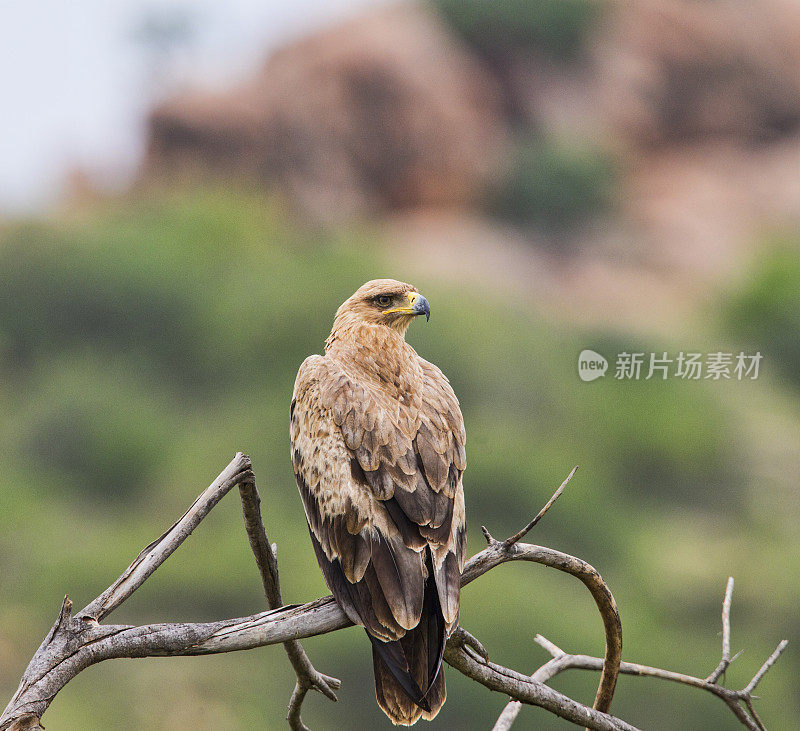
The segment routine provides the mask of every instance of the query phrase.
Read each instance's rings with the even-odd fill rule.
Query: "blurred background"
[[[741,688],[784,636],[790,648],[760,685],[758,711],[770,729],[797,728],[800,433],[800,6],[793,0],[435,0],[389,4],[361,0],[272,2],[45,0],[0,8],[0,515],[0,696],[8,699],[67,593],[81,607],[107,586],[145,545],[177,518],[239,449],[253,456],[269,539],[276,541],[285,601],[301,603],[327,593],[313,556],[288,457],[288,406],[296,370],[305,356],[321,350],[336,307],[368,278],[388,276],[415,283],[432,303],[433,318],[411,327],[409,341],[448,375],[462,403],[468,434],[467,504],[470,554],[482,548],[481,523],[499,537],[516,530],[540,508],[575,463],[581,467],[571,486],[529,539],[580,556],[602,571],[622,611],[626,659],[706,677],[720,659],[720,607],[727,577],[734,575],[732,650],[743,650],[726,681]],[[107,662],[82,672],[54,701],[43,722],[51,729],[281,729],[294,677],[280,646],[225,656]],[[568,651],[602,654],[602,625],[588,593],[573,579],[531,564],[498,568],[463,592],[462,623],[481,638],[496,661],[529,673],[549,658],[532,639],[537,631]],[[265,606],[235,496],[230,496],[111,621],[199,621],[256,613]],[[303,717],[313,729],[387,727],[373,699],[369,648],[360,630],[352,629],[304,642],[316,667],[345,681],[337,705],[315,694],[305,703]],[[645,729],[734,728],[731,711],[711,695],[658,681],[622,677],[613,712]],[[614,357],[621,352],[762,352],[756,380],[614,379]],[[432,728],[489,729],[506,701],[449,670],[449,701]],[[587,347],[610,359],[607,376],[587,384],[577,377],[577,354]],[[597,675],[559,675],[553,686],[590,704]],[[525,707],[519,728],[567,728],[545,712]]]

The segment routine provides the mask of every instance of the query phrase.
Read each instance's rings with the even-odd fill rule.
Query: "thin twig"
[[[488,561],[495,565],[512,560],[527,560],[547,565],[575,576],[589,589],[599,609],[604,625],[606,641],[605,662],[592,708],[605,712],[609,710],[615,689],[622,649],[622,628],[618,610],[612,594],[598,572],[586,562],[552,549],[527,544],[513,543],[506,545],[506,541],[496,541],[486,528],[481,527],[489,546],[466,563],[462,576],[462,587],[473,580],[472,571],[484,562]],[[548,504],[553,502],[573,474],[574,469]],[[547,504],[540,514],[546,512]]]
[[[567,653],[542,635],[538,634],[534,637],[534,641],[550,653],[554,659],[567,654]]]
[[[716,669],[708,676],[707,681],[715,684],[726,671],[732,661],[730,657],[730,615],[734,577],[729,577],[723,602],[722,613],[722,654],[721,659]]]
[[[276,555],[266,533],[260,508],[261,502],[254,476],[239,483],[239,489],[247,535],[258,567],[268,605],[272,609],[277,609],[283,606]],[[307,727],[303,724],[300,714],[301,706],[308,690],[313,688],[334,702],[338,700],[334,690],[341,686],[341,680],[320,673],[314,667],[299,641],[291,640],[284,643],[284,648],[297,677],[297,683],[288,707],[287,718],[290,728],[294,731],[305,731]]]
[[[783,640],[745,688],[741,690],[730,689],[708,680],[684,674],[629,662],[621,662],[620,673],[633,676],[657,678],[705,690],[721,698],[733,712],[743,725],[752,731],[762,731],[764,727],[752,704],[752,692],[768,670],[772,667],[789,642]],[[542,636],[538,634],[533,640],[548,651],[554,658],[542,665],[530,679],[544,683],[564,671],[570,669],[577,669],[601,671],[604,663],[603,658],[569,654]],[[515,719],[521,707],[519,701],[509,701],[494,726],[492,731],[507,731]],[[743,709],[740,703],[744,703],[751,716]]]
[[[752,694],[756,687],[768,671],[775,663],[786,648],[788,644],[788,640],[783,639],[778,645],[776,649],[764,663],[749,683],[742,692],[748,695]]]
[[[523,528],[515,534],[507,538],[503,541],[503,545],[508,547],[520,541],[541,519],[560,496],[578,469],[577,464],[572,470],[549,500],[534,518]]]
[[[269,608],[274,609],[283,605],[280,586],[276,555],[267,537],[261,513],[261,501],[254,478],[240,482],[239,487],[241,501],[246,532],[259,572]]]
[[[698,678],[680,673],[628,662],[621,662],[619,673],[644,677],[653,677],[707,690],[717,695],[727,703],[732,702],[738,709],[737,717],[742,720],[748,716],[737,702],[739,692],[730,690],[718,685],[709,683],[704,679]],[[603,659],[584,655],[574,655],[566,653],[562,653],[546,663],[537,670],[533,677],[543,682],[547,682],[560,673],[570,669],[577,669],[601,671],[603,667]],[[756,726],[745,723],[749,728],[756,729]],[[510,724],[501,728],[509,728]],[[496,731],[499,727],[495,725]]]
[[[116,581],[98,597],[78,613],[75,618],[90,621],[100,621],[132,595],[149,577],[185,540],[220,500],[236,485],[248,475],[252,475],[250,459],[240,451],[214,481],[194,502],[184,515],[157,539],[143,549],[137,557]]]
[[[564,651],[538,633],[533,640],[545,648],[554,658],[542,666],[531,676],[531,680],[543,683],[547,682],[562,670],[563,658],[569,657]],[[492,731],[509,731],[521,710],[522,704],[516,700],[509,700],[494,725]]]
[[[309,688],[302,686],[298,679],[295,685],[293,692],[290,698],[287,715],[287,720],[292,731],[310,731],[303,722],[300,713],[302,705]]]
[[[750,715],[760,731],[766,731],[766,728],[761,720],[754,707],[752,701],[752,696],[746,696],[743,700]]]
[[[777,660],[788,644],[786,640],[782,641],[744,689],[737,691],[726,688],[718,684],[718,680],[740,653],[730,658],[730,616],[734,578],[729,576],[723,601],[722,616],[722,658],[715,671],[706,679],[623,661],[620,665],[620,672],[625,674],[655,677],[707,690],[721,698],[745,727],[754,731],[765,731],[765,727],[754,708],[752,692],[764,676]],[[604,670],[604,661],[600,658],[569,654],[539,634],[533,640],[550,653],[553,659],[541,666],[530,678],[545,683],[561,672],[571,668]],[[505,707],[492,731],[508,731],[520,710],[520,702],[511,700]],[[747,710],[742,708],[741,703],[745,704]]]

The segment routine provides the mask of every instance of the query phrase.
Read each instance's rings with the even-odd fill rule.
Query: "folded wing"
[[[465,528],[462,474],[465,467],[464,428],[458,402],[445,376],[433,365],[421,360],[419,387],[395,399],[373,383],[360,382],[327,357],[313,355],[302,364],[296,381],[291,416],[292,460],[317,558],[329,588],[352,621],[365,627],[374,644],[378,695],[409,723],[421,713],[428,716],[444,702],[444,678],[440,671],[445,638],[458,621],[460,578],[464,560]],[[416,707],[404,710],[391,685],[396,681]],[[392,681],[378,681],[386,668]]]

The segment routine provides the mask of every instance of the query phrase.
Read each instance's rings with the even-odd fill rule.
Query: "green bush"
[[[511,161],[506,179],[497,194],[492,207],[495,214],[518,225],[539,228],[547,232],[557,233],[574,229],[606,211],[613,205],[617,174],[616,167],[610,156],[600,149],[582,144],[534,140],[518,144]]]
[[[541,50],[557,58],[570,59],[580,54],[586,37],[594,25],[602,4],[593,0],[433,0],[435,7],[450,26],[471,45],[488,55],[508,49]]]
[[[433,319],[414,323],[407,337],[419,353],[445,370],[461,402],[468,433],[467,498],[469,553],[482,549],[481,523],[499,537],[510,534],[534,515],[574,464],[582,466],[566,493],[530,539],[584,557],[603,572],[621,606],[631,658],[685,669],[716,656],[720,592],[730,571],[736,573],[738,590],[758,597],[736,603],[740,637],[777,638],[796,625],[794,596],[788,583],[798,552],[790,534],[760,530],[743,498],[753,476],[728,407],[732,391],[720,383],[579,381],[576,354],[587,345],[609,356],[627,347],[655,351],[655,344],[577,330],[567,321],[549,321],[523,297],[480,280],[447,284],[439,272],[412,276],[397,256],[389,268],[376,241],[353,236],[316,238],[295,230],[264,200],[226,191],[196,191],[148,201],[130,199],[91,215],[34,226],[6,226],[0,234],[0,578],[7,600],[0,603],[0,641],[9,671],[0,674],[0,694],[8,698],[65,592],[78,602],[89,600],[109,584],[146,543],[168,527],[239,448],[253,457],[269,539],[277,543],[285,601],[302,602],[327,593],[313,554],[288,455],[288,404],[296,371],[304,356],[321,350],[337,305],[367,278],[389,276],[412,280],[432,302]],[[190,728],[280,728],[294,680],[279,646],[223,658],[105,663],[80,675],[55,701],[44,723],[60,728],[157,728],[163,726],[163,707]],[[234,491],[118,614],[121,623],[252,615],[263,608],[263,599]],[[545,661],[531,642],[508,642],[509,623],[581,651],[602,652],[602,631],[593,604],[578,582],[533,565],[503,567],[464,591],[463,622],[485,641],[498,661],[523,670]],[[372,698],[369,644],[358,629],[307,640],[316,665],[345,679],[338,705],[310,698],[303,714],[311,728],[373,728],[385,723]],[[450,700],[431,728],[488,728],[504,703],[448,670]],[[765,719],[774,728],[788,728],[798,709],[789,689],[798,662],[787,654],[770,674]],[[642,727],[652,721],[651,709],[672,705],[663,684],[639,684],[615,698],[615,712]],[[724,728],[726,708],[704,705],[680,691],[673,728]],[[576,674],[559,680],[563,689],[591,700],[593,678]],[[542,712],[524,709],[520,724],[545,729],[561,727]],[[500,596],[499,606],[486,609],[486,595]],[[766,619],[761,592],[772,598]]]
[[[173,377],[209,379],[196,368],[201,362],[197,349],[202,323],[198,317],[198,295],[191,265],[187,264],[182,272],[173,272],[144,254],[132,263],[124,241],[117,240],[118,230],[95,243],[91,230],[56,232],[46,229],[26,228],[10,233],[0,254],[0,327],[7,366],[24,369],[45,353],[56,353],[77,343],[109,347],[156,362]]]
[[[765,363],[775,362],[787,378],[800,386],[800,236],[794,239],[776,242],[755,265],[746,282],[739,291],[731,296],[725,307],[726,323],[737,337],[752,350],[759,350],[765,357]]]

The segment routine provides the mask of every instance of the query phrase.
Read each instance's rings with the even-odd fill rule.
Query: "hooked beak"
[[[428,300],[422,295],[412,291],[408,296],[411,304],[411,313],[415,315],[420,315],[424,314],[426,317],[426,323],[430,318],[430,306]]]
[[[427,322],[430,317],[430,306],[428,301],[424,296],[417,292],[408,292],[407,297],[409,304],[408,306],[398,307],[385,311],[385,314],[395,313],[414,316],[425,314]]]

